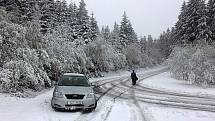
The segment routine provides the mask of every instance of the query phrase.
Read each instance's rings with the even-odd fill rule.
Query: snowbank
[[[143,80],[141,83],[142,84],[145,86],[162,90],[174,92],[181,93],[196,95],[207,96],[211,96],[215,97],[215,88],[205,88],[205,89],[201,87],[189,84],[189,82],[182,80],[177,80],[171,77],[170,72],[166,72],[159,75]]]

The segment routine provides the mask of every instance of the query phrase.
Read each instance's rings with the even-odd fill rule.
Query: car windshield
[[[74,76],[64,75],[60,80],[58,84],[60,86],[80,86],[89,87],[90,86],[88,81],[86,77],[84,76]]]

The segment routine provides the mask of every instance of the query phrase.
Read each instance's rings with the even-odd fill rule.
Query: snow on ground
[[[121,70],[114,72],[103,73],[101,74],[105,77],[97,78],[90,78],[90,82],[95,82],[103,80],[109,80],[109,81],[113,80],[117,78],[123,77],[127,76],[125,77],[130,77],[130,75],[132,71],[133,70]],[[143,74],[149,72],[151,72],[159,70],[166,68],[165,66],[157,66],[153,68],[145,68],[135,69],[135,71],[137,74],[138,75]]]
[[[126,101],[120,101],[119,103],[119,101],[115,103],[114,104],[112,108],[112,111],[110,113],[108,119],[107,117],[107,121],[128,121],[129,118],[130,120],[131,114],[132,116],[131,112],[128,111],[130,111],[128,105],[124,102]]]
[[[214,121],[215,117],[215,113],[202,111],[196,111],[184,109],[172,108],[169,107],[156,105],[141,103],[141,106],[144,111],[145,112],[149,112],[146,114],[149,114],[151,119],[149,120],[152,121]],[[169,72],[165,72],[163,73],[158,75],[144,80],[139,84],[144,86],[161,90],[173,92],[180,93],[195,95],[214,96],[215,96],[215,89],[213,88],[208,88],[204,89],[201,87],[191,85],[187,82],[182,80],[177,80],[172,78]]]
[[[145,86],[157,89],[168,91],[180,93],[196,95],[212,96],[215,97],[215,88],[205,88],[205,89],[201,87],[195,86],[190,84],[186,81],[182,80],[177,80],[171,77],[170,73],[169,72],[165,72],[163,73],[158,75],[144,80],[139,84],[141,84]]]
[[[105,96],[98,102],[98,106],[94,112],[90,113],[84,113],[80,111],[66,112],[57,112],[52,109],[50,105],[53,89],[51,89],[35,97],[31,98],[20,98],[12,96],[5,94],[0,94],[0,121],[91,121],[143,121],[143,119],[148,119],[145,121],[208,121],[214,121],[215,117],[215,113],[206,112],[202,111],[197,111],[182,109],[173,108],[162,106],[144,103],[138,101],[131,97],[127,100],[121,99],[117,99],[115,103],[112,97]],[[184,92],[189,93],[199,93],[212,94],[215,89],[202,89],[198,87],[189,85],[185,82],[176,80],[171,78],[169,73],[165,73],[149,78],[145,80],[140,84],[142,84],[161,89]],[[125,76],[129,76],[130,72],[123,71],[125,72],[113,73],[105,76],[105,77],[97,79],[91,79],[91,81],[97,81],[107,79],[113,79],[119,77]],[[142,70],[138,71],[138,74],[153,71],[149,69],[147,70]],[[135,89],[134,91],[130,94],[135,94]],[[153,69],[155,70],[159,68]]]
[[[43,121],[46,119],[46,115],[44,115],[44,112],[42,106],[46,101],[47,93],[45,93],[35,98],[21,98],[13,97],[3,94],[0,95],[0,113],[1,121]]]
[[[96,110],[91,113],[86,113],[86,114],[80,111],[62,112],[57,112],[52,109],[50,105],[50,102],[53,90],[51,90],[34,98],[21,98],[13,97],[3,94],[0,95],[0,121],[90,121],[88,120],[95,121],[118,121],[120,120],[125,121],[129,121],[131,114],[130,116],[131,113],[128,106],[125,101],[119,101],[113,102],[112,98],[108,97],[106,97],[102,98],[102,100],[98,102],[98,106]]]
[[[215,117],[215,113],[200,111],[193,111],[184,109],[170,108],[166,107],[154,106],[148,105],[144,110],[150,114],[152,118],[150,121],[214,121]],[[146,105],[143,106],[146,107]]]

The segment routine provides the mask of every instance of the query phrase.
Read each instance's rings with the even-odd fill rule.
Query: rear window
[[[74,76],[64,75],[64,77],[63,75],[59,81],[58,85],[61,86],[80,86],[89,87],[90,85],[87,78],[84,76]]]

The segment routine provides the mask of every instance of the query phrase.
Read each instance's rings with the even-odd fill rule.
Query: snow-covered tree
[[[141,58],[140,54],[141,56],[140,46],[137,44],[136,43],[129,45],[126,49],[126,58],[128,66],[131,70],[131,68],[135,68],[139,66],[140,66],[141,62]]]
[[[110,35],[111,37],[110,33],[111,35],[110,30],[109,26],[103,26],[101,30],[101,35],[105,40],[110,42]]]
[[[42,35],[40,33],[41,28],[40,25],[39,21],[35,20],[36,21],[29,22],[27,26],[27,30],[25,35],[25,39],[28,41],[30,48],[34,49],[38,49],[42,47]]]
[[[205,1],[203,0],[190,0],[187,5],[187,18],[186,27],[185,25],[186,30],[187,30],[185,35],[187,40],[188,45],[189,44],[193,44],[202,43],[202,41],[206,41],[204,40],[198,38],[203,35],[204,37],[208,36],[207,39],[209,39],[209,35],[208,26],[206,22],[207,20],[205,5]],[[208,41],[210,40],[205,40]],[[203,34],[204,32],[204,36]]]
[[[175,33],[174,38],[174,44],[181,45],[186,44],[186,39],[187,39],[186,35],[187,27],[186,29],[187,16],[188,18],[187,11],[187,6],[186,2],[183,2],[183,4],[181,8],[181,12],[178,18],[178,20],[176,24],[175,25],[175,31],[174,35]]]
[[[98,37],[99,33],[99,28],[97,22],[94,17],[94,15],[92,12],[92,16],[90,18],[90,39],[93,40],[94,40]]]
[[[62,8],[62,4],[60,0],[56,0],[55,2],[54,9],[55,9],[54,16],[54,22],[56,26],[61,25],[63,22],[63,17],[61,16]]]
[[[79,32],[78,35],[85,40],[86,43],[90,42],[89,41],[90,30],[89,21],[88,11],[87,11],[85,2],[83,1],[85,0],[81,0],[79,4],[77,15],[79,28]]]
[[[137,39],[136,33],[135,32],[130,21],[127,16],[126,12],[124,12],[120,27],[120,40],[122,45],[125,46],[126,46],[136,41]]]
[[[211,35],[212,33],[211,38],[214,43],[215,37],[215,0],[209,0],[208,3],[207,7],[208,11],[208,26],[210,27]]]
[[[199,46],[193,47],[187,46],[185,47],[180,47],[174,48],[174,49],[168,61],[170,69],[171,72],[174,77],[181,80],[185,80],[189,82],[191,84],[197,84],[203,86],[214,85],[215,83],[215,77],[214,79],[215,70],[214,55],[215,51],[214,47],[208,46]]]
[[[174,43],[175,45],[174,39],[176,39],[174,35],[176,33],[172,27],[172,30],[168,29],[167,30],[167,31],[162,33],[158,39],[157,42],[158,46],[159,44],[160,52],[161,52],[164,59],[167,59],[170,54],[171,54],[172,48],[174,45],[175,47]],[[178,42],[178,45],[180,45],[183,43],[179,44]],[[181,41],[183,40],[178,40]]]
[[[53,29],[54,25],[54,19],[53,21],[54,15],[54,10],[55,12],[54,5],[54,0],[44,0],[41,4],[40,2],[41,6],[41,9],[40,7],[41,13],[40,22],[41,26],[41,30],[40,31],[45,34],[45,33],[51,29]]]
[[[3,0],[2,3],[2,4],[5,8],[8,13],[12,14],[12,16],[10,16],[10,20],[14,23],[21,24],[22,22],[22,17],[21,19],[22,15],[23,12],[21,10],[21,5],[22,5],[20,1],[18,0]]]
[[[72,40],[77,39],[78,39],[78,30],[79,32],[78,28],[79,30],[78,26],[79,27],[78,23],[77,12],[77,10],[78,12],[77,7],[75,3],[70,3],[68,10],[69,14],[68,24],[70,27],[70,33],[67,34],[71,34],[72,38]]]
[[[203,0],[200,2],[202,3],[199,11],[197,12],[201,14],[201,16],[199,20],[198,19],[198,24],[197,29],[199,32],[197,38],[197,42],[198,44],[202,44],[211,43],[212,42],[211,35],[212,34],[211,31],[210,27],[209,27],[207,22],[208,20],[207,10],[206,8],[205,1]]]
[[[113,31],[112,30],[111,35],[112,39],[117,40],[119,40],[120,30],[119,26],[115,21]]]

